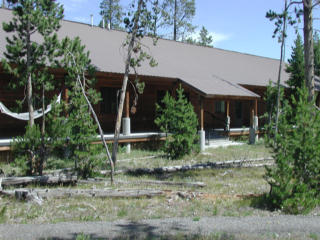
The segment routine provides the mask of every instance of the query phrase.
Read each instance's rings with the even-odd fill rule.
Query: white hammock
[[[12,117],[13,118],[21,120],[28,121],[29,119],[29,112],[23,113],[15,113],[11,111],[0,101],[0,112],[7,115]],[[46,114],[51,111],[53,105],[49,104],[44,112],[44,113],[43,113],[42,109],[38,109],[34,111],[34,119],[36,119],[41,117],[44,115],[42,114]],[[60,93],[57,99],[56,103],[60,103],[61,99],[61,93]]]

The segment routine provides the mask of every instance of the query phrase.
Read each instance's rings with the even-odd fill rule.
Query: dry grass
[[[204,188],[198,189],[170,186],[159,186],[137,185],[133,184],[114,186],[114,188],[147,189],[160,189],[165,190],[169,193],[165,197],[134,199],[110,199],[88,198],[56,199],[47,199],[41,207],[30,203],[22,202],[7,198],[2,198],[0,202],[0,209],[5,205],[7,209],[5,215],[5,222],[10,223],[41,223],[69,221],[110,221],[121,219],[137,220],[142,219],[173,217],[196,217],[222,215],[225,216],[244,216],[256,214],[269,215],[269,212],[250,207],[251,200],[238,195],[249,196],[253,194],[263,194],[268,188],[267,184],[261,179],[265,169],[257,169],[210,170],[198,171],[192,171],[164,176],[166,180],[179,181],[203,181],[208,185]],[[118,175],[117,180],[135,181],[149,179],[158,179],[160,176],[143,176],[137,177],[122,175]],[[102,188],[107,187],[105,183],[91,185],[81,185],[82,188]],[[175,193],[179,192],[195,193],[196,197],[180,197]]]
[[[139,168],[148,167],[150,168],[177,165],[182,165],[199,163],[214,162],[232,160],[240,160],[256,158],[271,157],[271,150],[265,147],[264,144],[253,145],[243,144],[245,145],[232,146],[225,148],[207,149],[204,153],[196,154],[187,156],[182,159],[178,160],[171,160],[164,157],[162,152],[155,152],[134,150],[129,156],[124,153],[119,153],[119,160],[117,163],[117,169]],[[146,158],[151,156],[154,156],[154,158]]]
[[[5,208],[4,214],[0,218],[0,222],[13,223],[51,223],[69,221],[111,221],[119,219],[137,220],[142,219],[173,217],[190,217],[197,218],[205,216],[214,216],[218,215],[227,216],[267,215],[275,214],[252,206],[252,202],[257,196],[268,192],[269,188],[263,178],[264,168],[237,169],[228,169],[193,171],[156,175],[133,176],[121,174],[116,176],[116,180],[132,182],[131,184],[113,186],[113,188],[124,189],[159,189],[167,191],[167,195],[163,197],[135,199],[107,199],[91,198],[47,199],[41,207],[30,203],[17,201],[3,196],[0,202],[0,210]],[[142,158],[147,156],[162,154],[158,152],[135,151],[129,156],[125,154],[120,154],[119,159],[132,159],[118,162],[118,169],[138,167],[151,167],[186,164],[213,161],[252,158],[270,156],[270,151],[261,145],[251,146],[245,145],[211,150],[206,154],[195,156],[189,156],[183,160],[173,161],[158,157],[150,159]],[[206,187],[200,189],[172,186],[159,186],[133,183],[141,180],[161,180],[183,182],[189,182],[200,181],[206,183]],[[106,182],[74,186],[84,188],[110,188],[107,178]],[[176,192],[184,192],[187,197],[180,197]]]

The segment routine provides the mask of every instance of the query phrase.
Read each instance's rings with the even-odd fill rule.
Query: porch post
[[[231,101],[227,100],[227,104],[226,108],[227,106],[226,113],[226,129],[228,136],[229,139],[230,127],[230,102]]]
[[[123,135],[130,135],[131,133],[130,112],[129,110],[130,106],[130,102],[129,104],[130,98],[129,92],[127,89],[126,93],[125,104],[125,117],[123,119]],[[131,145],[130,143],[126,143],[126,153],[130,153],[131,151]]]
[[[255,115],[254,113],[254,119],[253,124],[254,122],[254,127],[257,131],[258,129],[258,101],[256,98],[255,103],[255,113],[254,111]]]
[[[256,141],[258,141],[258,132],[257,134],[258,128],[258,105],[257,100],[258,99],[254,100],[254,106],[251,112],[251,124],[249,132],[249,143],[251,144],[255,144]]]
[[[203,97],[200,96],[200,129],[199,133],[200,137],[200,151],[204,151],[205,149],[205,139],[204,122],[204,110],[203,101]]]

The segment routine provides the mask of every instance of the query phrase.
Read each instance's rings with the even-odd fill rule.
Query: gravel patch
[[[0,224],[0,239],[22,239],[26,240],[33,239],[75,239],[80,233],[91,237],[91,239],[119,239],[119,237],[126,239],[132,238],[137,239],[153,239],[161,236],[181,234],[190,235],[195,234],[208,235],[218,233],[229,234],[235,239],[278,239],[282,237],[288,239],[313,239],[310,237],[320,237],[320,216],[300,216],[282,215],[284,216],[266,217],[251,216],[249,217],[223,217],[181,218],[153,219],[134,222],[123,220],[112,222],[69,222],[53,224],[12,224],[14,225],[4,224]]]

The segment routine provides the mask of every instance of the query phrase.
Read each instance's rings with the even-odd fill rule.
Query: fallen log
[[[132,184],[139,185],[143,184],[154,185],[166,185],[175,186],[194,187],[201,187],[201,188],[206,186],[206,184],[202,182],[183,182],[163,181],[148,180],[132,181],[125,181],[117,180],[119,181],[115,181],[114,184],[123,184],[127,185]],[[90,184],[102,182],[106,182],[106,179],[100,178],[93,178],[95,179],[79,180],[78,179],[78,183],[86,184]]]
[[[77,182],[77,176],[73,175],[69,175],[61,174],[56,176],[52,175],[37,176],[27,177],[7,177],[2,179],[2,186],[26,185],[29,184],[73,184]]]
[[[34,203],[42,206],[43,200],[36,192],[24,189],[21,190],[15,190],[15,198],[21,201],[26,201]]]
[[[22,195],[15,192],[19,192],[27,196],[29,193],[35,196],[37,196],[41,199],[56,198],[83,197],[87,197],[110,198],[132,198],[151,197],[160,196],[166,194],[160,190],[139,190],[135,189],[129,190],[124,190],[102,189],[68,189],[58,188],[56,189],[33,189],[32,191],[29,189],[19,189],[4,191],[0,192],[1,194],[9,196],[14,197]]]
[[[117,160],[117,162],[128,162],[138,160],[142,160],[151,159],[159,157],[161,157],[164,155],[155,155],[151,156],[147,156],[138,158],[134,158],[128,159]]]
[[[64,169],[48,170],[43,171],[43,174],[48,175],[53,175],[68,174],[72,174],[76,171],[75,170],[74,168],[62,168]]]
[[[251,167],[260,167],[265,165],[269,165],[271,163],[261,164],[252,164],[250,163],[265,161],[269,161],[274,159],[272,158],[256,158],[258,159],[236,160],[227,161],[219,162],[212,162],[202,163],[191,165],[192,164],[187,165],[177,166],[171,166],[156,168],[145,168],[129,169],[125,171],[126,173],[134,175],[151,174],[159,174],[175,172],[180,171],[199,170],[206,169],[213,169],[230,168]]]

